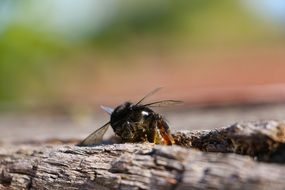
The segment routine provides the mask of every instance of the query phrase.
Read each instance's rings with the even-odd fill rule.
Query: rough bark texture
[[[283,122],[268,121],[266,122],[237,124],[221,129],[205,131],[182,131],[175,134],[177,145],[173,146],[162,146],[150,144],[123,144],[103,145],[91,147],[80,147],[72,145],[0,145],[0,189],[190,189],[285,189],[285,165],[281,164],[285,162],[285,126]]]
[[[262,121],[264,122],[240,123],[236,123],[231,126],[214,130],[192,131],[184,131],[178,132],[174,134],[177,145],[189,148],[197,148],[202,151],[209,152],[235,153],[244,155],[248,155],[258,159],[260,161],[285,163],[285,123],[276,121]]]

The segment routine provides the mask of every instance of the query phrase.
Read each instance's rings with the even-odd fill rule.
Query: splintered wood
[[[181,131],[174,134],[177,145],[171,146],[164,146],[147,143],[143,144],[121,144],[103,145],[91,147],[80,147],[73,145],[56,145],[52,144],[30,145],[11,145],[4,144],[0,146],[0,189],[128,189],[225,189],[285,189],[285,145],[285,127],[284,123],[275,121],[252,123],[242,123],[219,129],[204,131]]]

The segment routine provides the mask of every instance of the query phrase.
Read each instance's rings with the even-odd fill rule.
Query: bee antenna
[[[140,104],[140,103],[150,96],[154,94],[163,88],[161,87],[159,87],[150,92],[146,95],[140,100],[136,103],[136,105]]]

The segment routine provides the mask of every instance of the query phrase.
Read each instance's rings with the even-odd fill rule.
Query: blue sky
[[[276,23],[285,26],[285,1],[283,0],[243,0],[243,2],[249,9],[251,11],[255,14],[263,19],[265,19],[270,22]]]

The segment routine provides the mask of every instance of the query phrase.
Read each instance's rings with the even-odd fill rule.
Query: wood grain
[[[122,144],[102,145],[91,147],[80,147],[73,145],[37,144],[26,145],[4,144],[0,145],[0,189],[170,189],[268,189],[285,189],[284,142],[284,123],[276,121],[266,121],[253,123],[242,123],[219,129],[204,131],[182,131],[174,134],[177,144],[173,146],[164,146],[147,143],[143,144]]]

